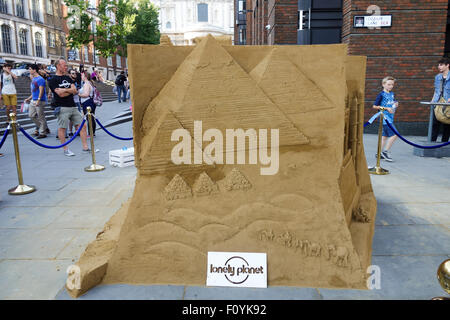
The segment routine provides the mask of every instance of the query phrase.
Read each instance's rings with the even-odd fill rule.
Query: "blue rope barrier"
[[[63,144],[56,146],[49,146],[41,143],[30,136],[24,129],[20,127],[20,131],[31,141],[37,145],[45,148],[52,149],[57,149],[65,146],[72,142],[79,134],[84,125],[86,121],[84,118],[78,129],[71,139],[67,141]]]
[[[368,120],[364,125],[364,129],[367,125],[371,124]]]
[[[450,144],[450,142],[443,143],[439,145],[429,146],[424,146],[418,145],[414,143],[409,141],[400,135],[400,133],[396,130],[394,126],[393,127],[389,121],[386,121],[387,124],[391,130],[393,130],[396,135],[403,141],[408,144],[412,145],[412,146],[424,149],[433,149],[442,147]]]
[[[96,121],[99,125],[106,133],[115,138],[121,140],[133,140],[133,137],[129,138],[125,138],[117,136],[108,131],[100,122],[97,118],[95,119]]]
[[[8,137],[9,131],[9,126],[4,133],[4,134],[1,141],[0,142],[0,150],[6,140],[7,135]]]

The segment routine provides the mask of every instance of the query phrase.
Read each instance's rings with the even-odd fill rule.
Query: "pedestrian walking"
[[[1,93],[0,100],[1,98],[6,109],[5,109],[7,120],[8,124],[10,120],[10,113],[16,114],[17,102],[17,93],[15,85],[15,80],[17,77],[11,70],[13,65],[6,63],[3,67],[3,71],[0,77],[0,89]]]
[[[381,106],[387,109],[383,113],[384,117],[383,124],[381,152],[380,159],[383,159],[392,162],[393,160],[391,156],[390,150],[397,137],[393,130],[386,124],[387,120],[395,129],[394,122],[394,114],[398,105],[398,101],[395,100],[395,96],[392,90],[394,86],[395,82],[394,78],[390,76],[383,78],[382,83],[383,90],[379,93],[374,103],[373,108],[378,110]]]
[[[45,116],[44,109],[47,102],[46,83],[43,77],[39,73],[39,67],[35,64],[29,66],[30,75],[32,79],[30,86],[31,93],[30,97],[26,98],[25,102],[30,104],[28,112],[30,119],[34,122],[36,126],[36,130],[34,134],[37,138],[37,139],[46,138],[49,131],[47,123]]]
[[[123,96],[123,101],[126,102],[127,98],[127,91],[125,85],[125,83],[127,80],[126,76],[124,71],[122,71],[116,78],[115,82],[117,91],[118,98],[118,102],[121,103],[121,96]]]

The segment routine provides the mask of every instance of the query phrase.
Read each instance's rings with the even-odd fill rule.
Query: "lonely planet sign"
[[[266,253],[253,253],[231,252],[208,252],[207,273],[207,286],[245,287],[262,288],[267,288],[267,257]]]

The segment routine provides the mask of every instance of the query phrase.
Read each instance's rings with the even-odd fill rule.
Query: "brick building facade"
[[[69,68],[73,68],[78,70],[80,65],[84,65],[85,70],[91,72],[95,69],[97,73],[101,73],[104,80],[110,80],[114,81],[117,75],[122,71],[127,71],[127,58],[117,54],[107,58],[101,57],[99,52],[95,48],[95,43],[91,42],[89,45],[78,48],[72,48],[66,47],[67,54],[67,60]],[[98,24],[98,18],[94,11],[90,10],[90,14],[92,15],[94,21],[91,26],[91,30],[95,29]],[[67,37],[69,34],[69,30],[65,18],[63,21],[63,29]],[[68,16],[68,7],[63,3],[61,8],[64,16]],[[91,7],[97,7],[98,3],[98,0],[90,0]]]
[[[325,35],[335,32],[339,23],[336,17],[329,14],[330,10],[325,10],[322,4],[329,5],[334,2],[336,7],[341,5],[339,31],[340,35],[335,43],[340,42],[348,44],[349,55],[367,55],[366,102],[366,118],[373,114],[372,105],[377,94],[381,89],[381,80],[384,76],[391,75],[397,79],[395,93],[400,105],[396,115],[396,125],[403,134],[413,134],[426,135],[429,116],[429,107],[420,105],[419,101],[430,101],[433,91],[433,80],[437,70],[436,63],[450,48],[448,41],[446,50],[446,34],[449,0],[382,0],[378,1],[364,0],[247,0],[247,44],[307,44],[332,43]],[[353,27],[354,16],[372,15],[366,11],[372,5],[377,5],[380,15],[392,15],[392,27],[374,29]],[[309,43],[302,42],[300,22],[302,22],[304,28],[311,29]],[[306,2],[312,10],[306,10],[302,21],[299,11]]]

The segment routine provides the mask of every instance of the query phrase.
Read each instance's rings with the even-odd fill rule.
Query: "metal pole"
[[[429,119],[428,134],[427,140],[428,142],[432,142],[432,130],[434,119],[434,110],[435,106],[434,105],[430,105],[430,115]]]
[[[105,169],[105,167],[101,165],[96,164],[95,153],[94,139],[92,121],[91,107],[87,107],[87,111],[88,121],[90,136],[91,151],[92,157],[92,164],[84,169],[86,170],[84,171],[91,172],[101,171]]]
[[[386,110],[384,107],[380,107],[379,111],[381,111],[379,119],[380,123],[379,126],[378,135],[377,162],[375,167],[372,167],[368,169],[370,174],[383,175],[389,174],[389,171],[383,168],[381,168],[380,164],[381,150],[382,130],[384,116],[383,111]]]
[[[19,185],[8,190],[9,195],[19,195],[31,193],[37,190],[35,187],[26,185],[23,182],[23,178],[20,157],[19,148],[17,136],[17,121],[15,112],[9,114],[11,120],[10,122],[13,136],[13,140],[15,152],[16,163],[18,178]]]

